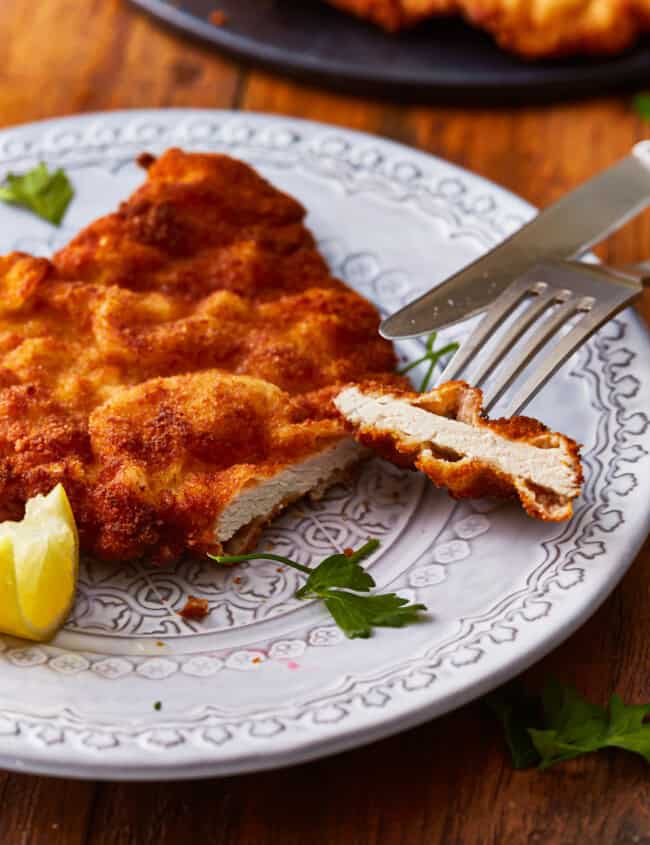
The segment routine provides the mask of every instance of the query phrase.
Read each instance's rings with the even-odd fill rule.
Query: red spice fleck
[[[238,584],[239,584],[242,582],[242,578],[239,576],[237,576],[233,578],[233,583]]]
[[[195,597],[190,595],[187,600],[185,605],[179,613],[179,615],[185,618],[200,621],[204,619],[209,613],[209,605],[207,600]]]
[[[215,26],[224,26],[227,22],[227,16],[222,10],[216,9],[209,14],[209,21]]]
[[[277,573],[282,573],[284,570],[284,568],[282,567],[277,567],[276,570]]]
[[[344,555],[349,558],[349,557],[353,556],[354,552],[353,548],[347,547],[343,550]]]
[[[251,662],[254,664],[258,664],[262,662],[260,657],[258,656],[257,656],[253,658]]]

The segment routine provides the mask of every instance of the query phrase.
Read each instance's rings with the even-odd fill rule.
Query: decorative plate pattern
[[[517,508],[486,501],[457,504],[425,483],[378,460],[369,463],[352,486],[334,488],[322,501],[297,505],[267,531],[262,542],[308,563],[371,535],[382,539],[382,548],[370,563],[377,582],[429,607],[427,622],[401,631],[381,630],[369,641],[347,641],[316,604],[295,601],[296,573],[265,561],[226,571],[190,560],[164,571],[137,564],[118,566],[87,560],[83,563],[78,600],[63,632],[48,646],[0,639],[0,765],[25,770],[108,778],[179,778],[266,768],[341,750],[433,717],[491,688],[549,650],[587,617],[621,577],[643,539],[647,523],[650,384],[647,375],[648,338],[632,312],[609,324],[567,364],[531,407],[532,413],[583,441],[587,484],[571,523],[545,526],[526,518]],[[16,209],[0,206],[0,247],[49,254],[90,219],[114,207],[142,178],[133,160],[142,149],[157,152],[171,145],[228,152],[250,161],[279,186],[299,197],[311,211],[309,222],[334,270],[388,313],[516,229],[532,212],[525,204],[495,186],[439,160],[376,138],[334,128],[273,117],[217,112],[171,111],[121,113],[52,121],[0,133],[1,169],[23,169],[42,159],[68,169],[78,194],[60,231]],[[186,622],[177,613],[189,592],[208,599],[211,616],[203,623]],[[399,350],[410,357],[419,347],[411,340]]]

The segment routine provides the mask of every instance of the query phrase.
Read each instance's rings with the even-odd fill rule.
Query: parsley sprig
[[[536,765],[542,770],[560,762],[610,747],[614,747],[640,754],[650,764],[650,723],[644,721],[650,710],[650,704],[626,705],[618,695],[613,694],[607,708],[591,703],[573,688],[552,678],[548,682],[541,697],[527,694],[519,684],[510,684],[488,697],[488,703],[501,721],[515,768],[526,768]]]
[[[648,121],[650,121],[650,93],[641,93],[636,95],[633,102],[636,112],[643,118]]]
[[[437,338],[437,332],[432,332],[426,342],[426,350],[424,355],[418,359],[410,363],[398,371],[399,375],[404,375],[421,364],[428,361],[429,365],[421,383],[419,388],[419,392],[425,392],[429,387],[437,362],[444,356],[454,352],[459,348],[458,342],[452,342],[437,350],[433,348]]]
[[[0,201],[22,206],[30,210],[40,217],[56,225],[60,224],[74,195],[74,191],[68,178],[62,168],[50,173],[46,164],[41,163],[33,169],[22,175],[8,173],[0,187]]]
[[[300,599],[315,599],[323,601],[334,620],[348,638],[368,638],[372,633],[373,627],[401,627],[419,621],[421,611],[427,610],[423,604],[409,604],[407,600],[394,593],[369,595],[370,590],[377,585],[372,577],[359,563],[368,557],[381,545],[377,539],[370,539],[359,549],[348,554],[340,553],[327,557],[314,569],[283,556],[260,552],[250,554],[230,556],[207,555],[217,563],[228,565],[258,559],[275,561],[295,569],[307,576],[306,582],[294,595]]]

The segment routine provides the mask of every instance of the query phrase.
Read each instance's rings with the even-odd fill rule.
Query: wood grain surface
[[[256,845],[413,845],[497,845],[579,843],[650,845],[650,770],[640,757],[613,752],[582,758],[543,773],[512,771],[497,727],[480,701],[416,730],[337,757],[283,771],[234,778],[170,784],[112,784],[41,778],[0,772],[0,844],[9,845],[164,845],[168,843],[250,843]],[[540,108],[473,110],[409,106],[339,96],[241,67],[158,26],[120,0],[0,0],[0,125],[5,126],[59,115],[120,108],[181,106],[242,108],[310,118],[374,132],[440,155],[490,178],[539,205],[546,204],[625,153],[635,141],[650,136],[650,127],[633,112],[630,96]],[[615,689],[631,702],[650,701],[650,548],[648,544],[618,589],[576,635],[527,674],[536,684],[553,671],[601,702]],[[644,215],[603,246],[599,253],[614,264],[650,257],[650,214]],[[650,296],[640,308],[650,320]]]

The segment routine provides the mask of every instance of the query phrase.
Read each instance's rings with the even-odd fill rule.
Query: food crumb
[[[153,155],[147,152],[143,152],[138,155],[136,159],[136,163],[143,169],[147,170],[155,163],[156,159]]]
[[[160,711],[162,707],[162,705],[161,701],[155,701],[153,705],[153,709],[157,711]]]
[[[258,664],[262,662],[260,657],[258,656],[257,656],[253,658],[251,662],[254,664]]]
[[[344,548],[343,553],[348,558],[353,556],[354,552],[353,548],[348,547]]]
[[[284,571],[284,567],[277,567],[276,570],[277,573],[282,573]]]
[[[227,22],[227,16],[222,10],[216,9],[209,14],[209,21],[215,26],[224,26]]]
[[[242,580],[243,579],[239,576],[237,576],[233,578],[233,583],[237,584],[241,584]]]
[[[185,605],[179,613],[183,618],[201,621],[209,614],[209,605],[207,600],[195,597],[190,595],[187,600]]]
[[[157,647],[165,647],[165,643],[161,641],[157,641],[156,644]]]

